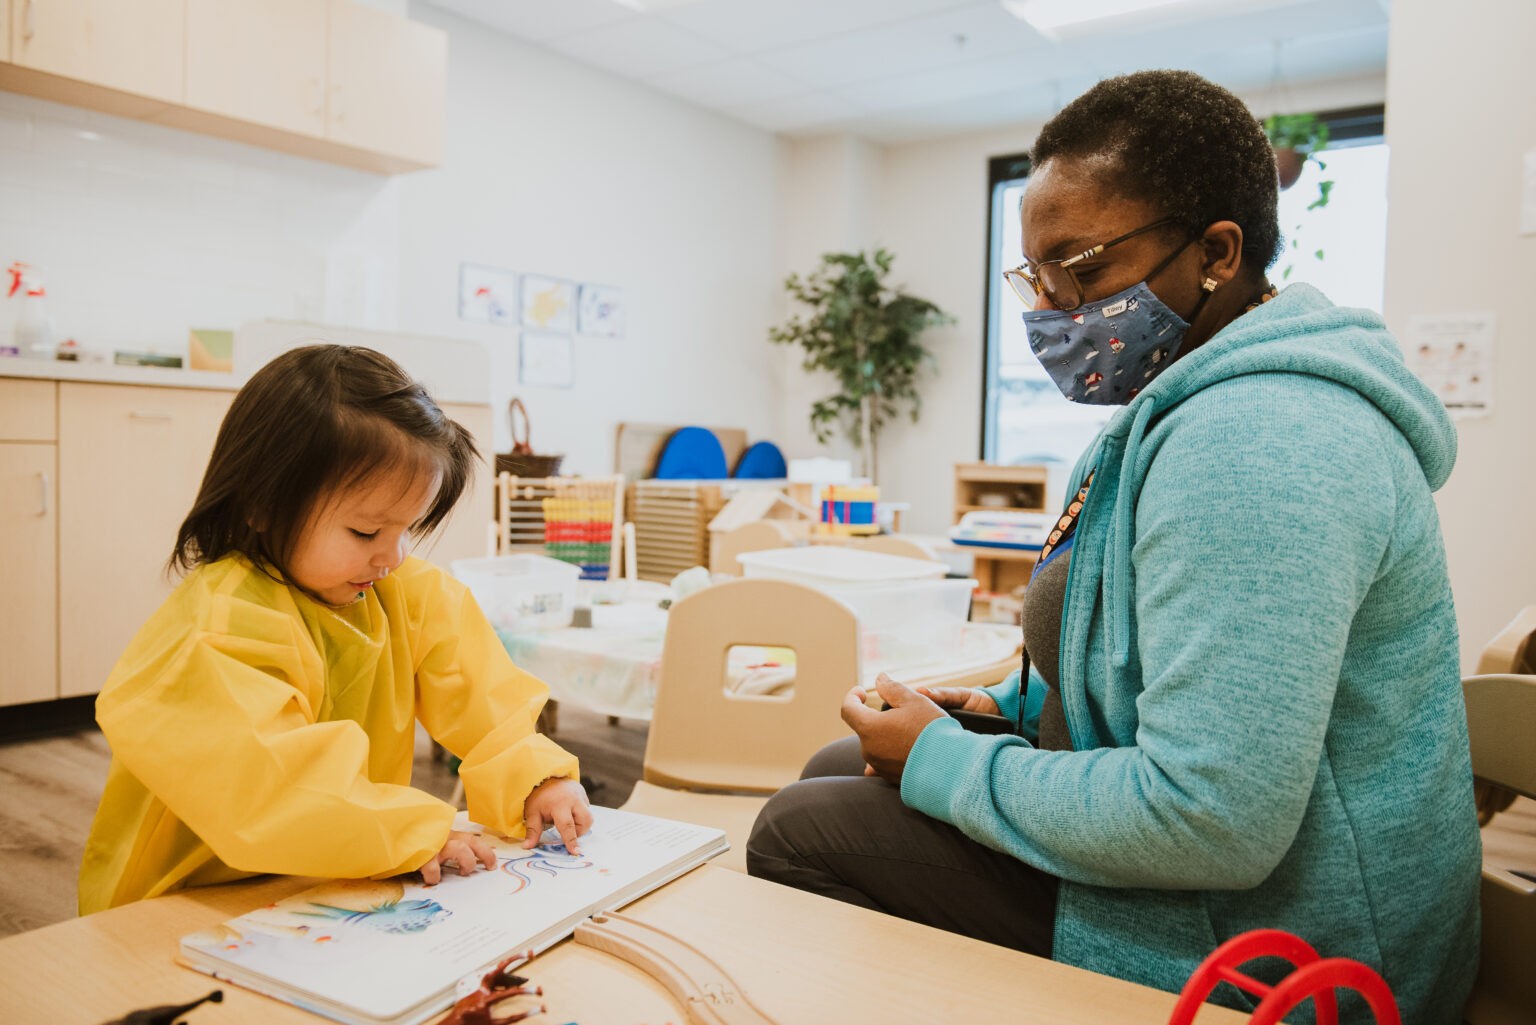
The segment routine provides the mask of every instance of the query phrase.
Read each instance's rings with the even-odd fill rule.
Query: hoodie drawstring
[[[1130,652],[1131,590],[1132,509],[1133,503],[1131,494],[1140,443],[1156,407],[1156,395],[1143,395],[1129,432],[1121,462],[1121,472],[1117,485],[1113,531],[1112,559],[1106,569],[1106,587],[1111,605],[1112,622],[1113,658],[1116,668],[1128,665]]]

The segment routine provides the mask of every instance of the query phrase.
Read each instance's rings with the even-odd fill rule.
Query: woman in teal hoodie
[[[1304,284],[1276,293],[1264,276],[1279,247],[1273,153],[1260,126],[1236,97],[1191,73],[1140,72],[1100,83],[1042,128],[1021,213],[1025,262],[1008,276],[1031,309],[1024,314],[1032,347],[1061,390],[1074,401],[1123,405],[1079,462],[1066,509],[1026,593],[1027,677],[982,690],[878,687],[889,709],[875,712],[855,687],[842,711],[856,735],[816,756],[803,779],[770,800],[747,846],[753,874],[1168,990],[1177,990],[1218,943],[1254,927],[1289,929],[1326,955],[1358,959],[1384,975],[1410,1025],[1457,1021],[1477,965],[1479,855],[1451,593],[1433,496],[1454,464],[1455,431],[1433,394],[1413,377],[1377,314],[1338,307]],[[969,732],[946,709],[999,713],[1018,726],[1003,736]],[[1363,1002],[1344,1000],[1344,1021],[1370,1020]],[[1252,1008],[1233,987],[1220,986],[1216,1000]]]

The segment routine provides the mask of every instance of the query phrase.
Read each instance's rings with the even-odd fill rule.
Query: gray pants
[[[775,793],[758,817],[746,846],[749,874],[988,942],[1046,957],[1051,954],[1058,879],[1010,856],[981,845],[955,827],[904,806],[897,788],[876,777],[865,777],[856,736],[827,745],[809,761],[799,781]]]

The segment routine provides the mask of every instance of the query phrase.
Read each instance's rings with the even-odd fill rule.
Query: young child
[[[179,533],[171,562],[188,575],[136,636],[105,683],[96,705],[97,719],[114,752],[106,786],[84,854],[79,893],[81,914],[184,888],[270,873],[346,878],[381,877],[418,870],[430,885],[450,862],[462,874],[496,863],[488,845],[473,835],[450,831],[455,808],[410,785],[416,722],[461,759],[469,814],[492,830],[536,844],[543,829],[554,825],[573,854],[592,820],[575,758],[535,731],[548,688],[514,666],[466,588],[433,565],[408,555],[410,546],[444,520],[467,485],[476,451],[466,431],[444,415],[423,388],[386,357],[364,348],[317,344],[288,352],[261,369],[237,394],[219,432],[199,494]]]

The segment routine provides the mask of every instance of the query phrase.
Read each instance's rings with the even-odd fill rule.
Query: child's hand
[[[450,833],[447,841],[437,855],[419,870],[426,885],[435,885],[440,882],[444,866],[451,864],[456,868],[461,876],[467,876],[472,872],[477,862],[487,869],[496,868],[497,861],[492,847],[480,834],[454,831]]]
[[[527,833],[522,847],[529,849],[537,846],[544,830],[552,826],[557,830],[567,850],[574,855],[579,854],[579,837],[588,831],[592,823],[592,816],[585,791],[578,782],[564,778],[550,778],[537,786],[525,801],[524,816]]]

